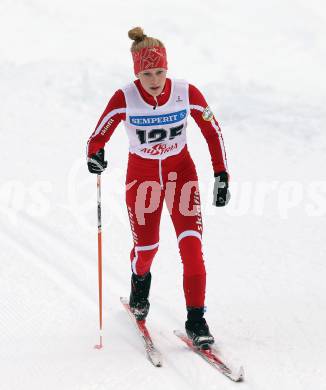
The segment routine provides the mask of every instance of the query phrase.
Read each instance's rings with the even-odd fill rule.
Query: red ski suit
[[[130,254],[132,271],[138,275],[142,275],[149,271],[159,245],[159,230],[161,214],[164,199],[169,210],[176,234],[184,271],[183,278],[183,284],[186,303],[188,307],[204,307],[205,296],[206,274],[203,256],[201,239],[203,230],[200,206],[200,198],[196,168],[185,144],[178,154],[164,158],[145,158],[129,151],[128,166],[126,177],[126,202],[133,239],[133,247]],[[204,97],[197,88],[190,84],[188,89],[190,114],[195,120],[207,142],[209,149],[214,173],[219,173],[227,170],[227,166],[222,134],[217,121],[209,109]],[[119,88],[113,95],[88,141],[87,150],[88,157],[95,153],[107,143],[118,124],[127,119],[126,112],[127,106],[125,92]],[[157,97],[157,101],[143,89],[139,80],[133,81],[141,97],[148,106],[148,113],[153,115],[153,107],[166,105],[171,95],[171,79],[167,78],[163,92]],[[154,146],[160,148],[161,144]]]

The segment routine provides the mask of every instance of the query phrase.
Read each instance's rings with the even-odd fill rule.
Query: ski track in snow
[[[308,186],[313,182],[325,182],[326,121],[324,72],[326,61],[324,44],[326,13],[323,1],[275,0],[272,4],[255,0],[249,3],[211,0],[203,4],[167,0],[159,13],[155,2],[109,4],[101,0],[78,2],[1,1],[0,46],[0,120],[2,163],[0,190],[1,301],[0,333],[1,390],[48,390],[168,389],[231,389],[237,386],[249,390],[325,390],[326,301],[325,276],[325,211],[319,216],[310,216],[306,203],[312,202]],[[188,144],[199,174],[204,224],[203,248],[207,271],[207,319],[222,357],[235,368],[244,365],[245,383],[233,384],[187,349],[173,334],[173,329],[183,329],[185,318],[181,263],[173,227],[165,209],[162,216],[160,246],[152,268],[151,308],[147,323],[155,343],[163,355],[163,368],[154,368],[146,359],[141,341],[119,301],[120,296],[129,294],[131,235],[124,202],[124,183],[128,144],[122,124],[118,127],[106,149],[110,169],[102,176],[103,229],[104,347],[100,352],[93,348],[98,341],[96,191],[94,177],[88,174],[84,157],[86,142],[110,96],[115,90],[133,79],[127,30],[141,24],[149,35],[161,37],[167,47],[171,77],[184,78],[201,88],[221,124],[231,175],[231,202],[227,209],[217,210],[211,206],[212,172],[207,146],[198,128],[189,120]],[[302,198],[297,206],[281,211],[278,198],[289,181],[302,185]],[[276,183],[261,209],[255,191],[262,182]],[[240,206],[246,201],[245,184],[249,182],[248,209],[241,213]],[[320,207],[325,207],[325,187],[320,192]]]

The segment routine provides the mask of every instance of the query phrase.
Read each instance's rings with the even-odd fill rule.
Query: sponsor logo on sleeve
[[[114,121],[112,118],[110,118],[106,125],[104,127],[101,131],[101,135],[103,136],[107,131],[110,127]]]
[[[213,119],[213,115],[214,115],[209,106],[207,106],[204,110],[202,114],[202,118],[206,121],[211,121]]]

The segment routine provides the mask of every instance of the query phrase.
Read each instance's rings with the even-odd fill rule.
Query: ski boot
[[[204,307],[200,308],[187,307],[188,314],[187,316],[187,320],[185,323],[185,329],[188,336],[191,339],[194,346],[200,349],[209,349],[210,345],[214,343],[214,338],[211,334],[208,326],[205,319],[203,318],[204,314]]]
[[[141,276],[132,273],[131,282],[131,292],[129,302],[130,309],[133,314],[138,321],[145,320],[149,310],[150,304],[148,300],[149,293],[151,282],[151,273],[149,272]]]

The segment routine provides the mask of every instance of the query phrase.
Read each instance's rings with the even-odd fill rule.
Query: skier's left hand
[[[218,207],[222,207],[228,204],[228,203],[230,199],[231,195],[228,188],[228,176],[227,172],[222,172],[220,173],[216,173],[214,174],[215,178],[213,196],[213,205]]]

